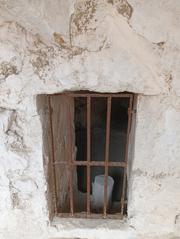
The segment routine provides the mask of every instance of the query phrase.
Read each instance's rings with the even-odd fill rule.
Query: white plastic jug
[[[92,201],[93,209],[97,211],[101,210],[104,206],[104,187],[105,175],[99,175],[95,177],[94,183],[92,183]],[[113,177],[109,176],[107,178],[107,199],[108,207],[110,206],[111,202],[112,194],[114,183]]]

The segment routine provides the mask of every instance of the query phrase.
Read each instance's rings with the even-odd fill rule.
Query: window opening
[[[48,95],[49,117],[51,141],[51,157],[50,164],[52,169],[53,181],[53,185],[50,185],[53,193],[55,214],[64,217],[121,218],[126,214],[127,206],[127,176],[129,136],[132,116],[133,102],[134,95],[129,93],[114,94],[94,93],[83,93],[66,93],[54,95]]]

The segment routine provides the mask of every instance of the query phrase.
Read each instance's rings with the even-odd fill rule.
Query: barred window
[[[54,215],[62,217],[89,218],[121,218],[126,215],[127,207],[127,185],[128,180],[127,173],[129,161],[128,155],[129,155],[130,134],[131,130],[133,107],[135,95],[128,93],[113,93],[72,92],[47,96],[49,125],[48,125],[50,154],[49,165],[49,189],[52,199]]]

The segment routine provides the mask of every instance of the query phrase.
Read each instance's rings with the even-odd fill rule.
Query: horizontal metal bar
[[[103,214],[99,214],[98,212],[98,214],[92,213],[89,215],[88,216],[86,212],[82,212],[80,213],[74,213],[72,217],[72,214],[68,213],[59,213],[58,212],[57,217],[66,218],[83,218],[98,219],[122,219],[125,217],[123,216],[119,213],[113,214],[107,214],[105,218]]]
[[[127,167],[127,163],[125,162],[109,162],[105,163],[104,161],[100,162],[101,161],[90,161],[92,162],[84,161],[74,161],[70,162],[60,161],[56,161],[52,164],[59,165],[63,165],[67,166],[71,164],[71,165],[78,166],[100,166],[102,167],[106,165],[106,163],[108,167],[121,167],[125,168]]]
[[[110,97],[108,96],[114,97],[129,98],[133,95],[129,94],[117,94],[119,93],[115,94],[117,93],[113,94],[105,94],[107,93],[98,94],[94,93],[90,94],[86,94],[80,93],[81,94],[77,93],[78,94],[74,93],[69,93],[68,95],[72,97],[88,97],[88,96],[93,98],[94,97]]]
[[[64,93],[59,93],[48,95],[49,96],[64,95],[70,96],[73,97],[107,97],[111,96],[109,97],[114,97],[129,98],[133,96],[133,94],[129,93],[92,93],[94,92],[90,93],[84,93],[68,92],[62,92]]]

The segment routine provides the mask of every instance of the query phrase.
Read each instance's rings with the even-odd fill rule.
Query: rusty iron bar
[[[91,98],[89,95],[87,98],[87,216],[89,216],[91,212],[89,211],[91,210],[90,207],[90,189],[91,185],[90,180],[90,168],[91,152]]]
[[[53,192],[54,206],[54,213],[56,216],[58,212],[57,211],[57,190],[56,173],[55,161],[54,144],[54,140],[53,127],[52,118],[52,114],[51,99],[49,95],[48,97],[48,103],[49,117],[50,127],[51,143],[51,154],[52,158],[51,159],[52,162],[51,167],[52,165],[53,179],[54,183],[52,188]]]
[[[121,98],[129,98],[133,95],[130,93],[104,93],[88,92],[76,92],[78,93],[70,92],[67,91],[65,92],[52,94],[55,95],[66,95],[72,97],[86,97],[90,96],[91,98],[96,97],[113,97],[118,98],[116,97]]]
[[[69,142],[70,146],[69,155],[69,170],[70,168],[69,177],[69,184],[70,200],[70,212],[72,217],[73,217],[74,211],[74,207],[73,190],[73,172],[74,168],[73,163],[73,158],[72,154],[73,156],[72,145],[72,128],[71,130],[72,126],[72,121],[70,105],[68,106],[69,110],[69,122],[68,124],[69,128],[68,126]]]
[[[109,153],[110,136],[110,129],[111,113],[111,97],[110,95],[107,99],[107,108],[106,125],[106,135],[105,152],[105,171],[104,188],[104,208],[103,212],[105,219],[106,217],[108,204],[107,199],[107,189],[108,173],[108,169]]]
[[[106,93],[62,93],[65,94],[70,95],[72,97],[92,97],[90,98],[99,97],[113,97],[118,98],[116,97],[121,98],[130,98],[131,96],[131,94],[121,93],[123,94],[114,93],[110,94]]]
[[[128,153],[129,139],[130,131],[132,116],[133,97],[131,94],[131,97],[129,99],[128,116],[128,124],[127,131],[126,135],[127,135],[126,141],[125,152],[125,162],[127,166],[128,162]],[[121,206],[121,215],[125,214],[124,213],[125,197],[126,182],[127,178],[127,167],[124,168],[123,180],[123,184],[121,200],[120,202]]]
[[[101,161],[90,161],[89,163],[86,161],[75,161],[71,162],[72,165],[77,166],[88,166],[86,165],[93,166],[97,166],[104,167],[106,165],[104,161],[100,162]],[[124,162],[108,162],[107,165],[109,167],[127,167],[127,164]],[[65,165],[69,164],[68,162],[62,161],[57,161],[53,163],[56,165]]]

